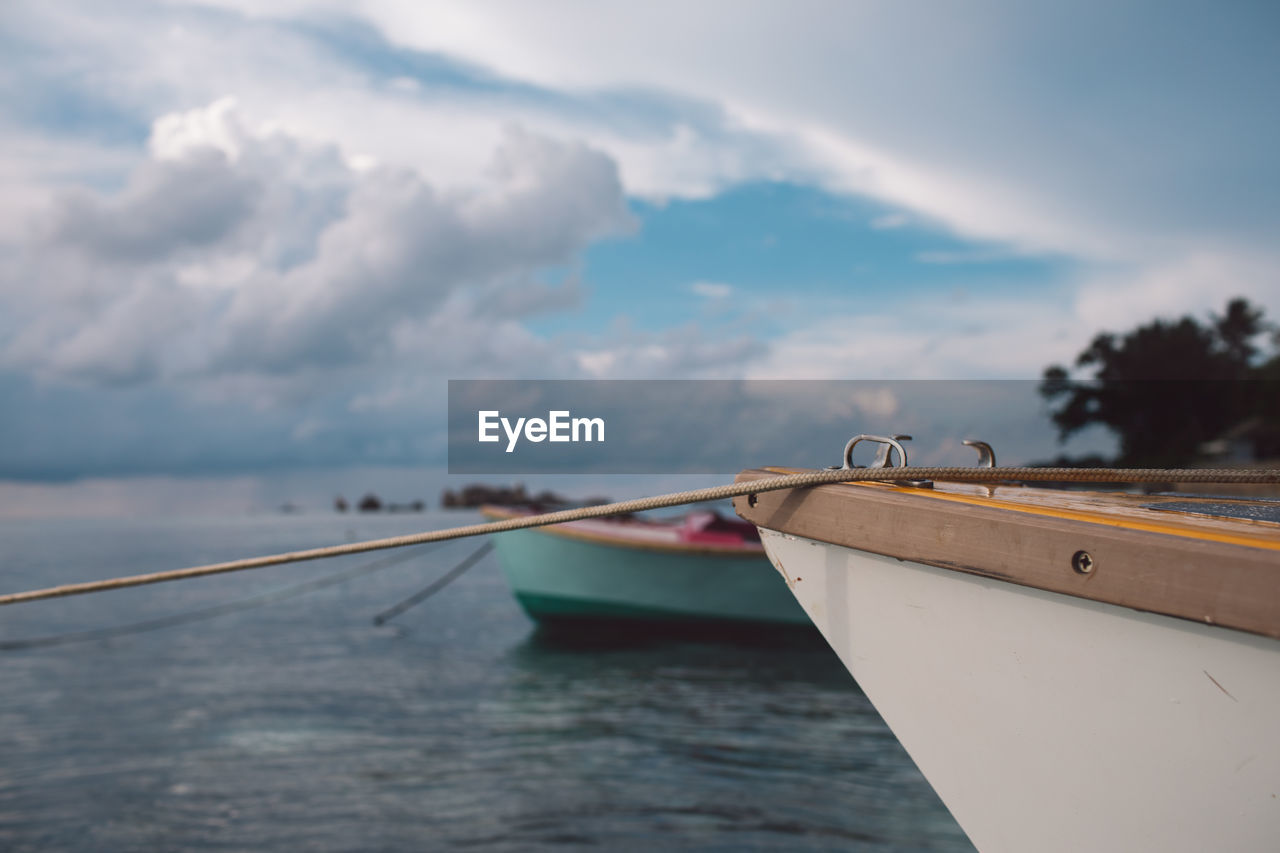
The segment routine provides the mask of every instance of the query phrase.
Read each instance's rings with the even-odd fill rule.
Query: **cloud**
[[[768,354],[769,344],[747,334],[731,338],[708,339],[703,329],[694,324],[684,324],[656,334],[635,332],[621,326],[615,327],[610,333],[573,352],[577,367],[586,378],[607,379],[670,378],[707,378],[741,374],[750,363]]]
[[[1017,258],[1017,254],[1005,250],[976,249],[956,251],[936,250],[919,252],[915,259],[921,263],[943,265],[966,264],[982,264],[1002,261]]]
[[[653,199],[707,197],[736,182],[784,172],[790,156],[783,141],[744,128],[716,101],[640,86],[565,91],[506,77],[454,53],[416,49],[380,27],[358,6],[313,8],[301,3],[278,6],[179,3],[126,5],[105,20],[92,5],[73,2],[59,7],[28,5],[0,24],[14,42],[51,58],[14,69],[29,85],[11,92],[11,110],[55,136],[63,129],[90,135],[99,129],[92,121],[72,126],[33,92],[57,92],[72,101],[120,115],[145,132],[155,114],[176,113],[233,92],[246,112],[269,118],[274,128],[302,138],[331,140],[378,163],[411,168],[430,181],[463,184],[484,180],[490,153],[514,122],[544,137],[581,141],[610,155],[629,195]],[[109,90],[96,82],[111,79]],[[153,145],[164,145],[153,132]]]
[[[18,378],[24,390],[5,399],[14,429],[0,471],[30,476],[82,466],[237,465],[341,459],[412,460],[443,376],[1035,376],[1046,363],[1070,360],[1099,328],[1124,329],[1158,314],[1220,309],[1227,295],[1241,293],[1279,314],[1274,110],[1268,110],[1276,54],[1254,12],[1168,15],[1157,6],[1097,4],[1068,13],[1002,2],[931,13],[926,26],[910,8],[829,4],[652,4],[605,10],[573,5],[414,3],[205,2],[121,5],[110,14],[77,2],[16,4],[0,18],[0,36],[14,48],[0,95],[0,380]],[[709,268],[688,272],[705,326],[678,319],[572,335],[566,313],[611,304],[617,283],[595,279],[586,249],[632,228],[627,199],[702,199],[749,181],[789,181],[884,201],[894,213],[858,216],[877,233],[836,311],[821,299],[844,280],[817,282],[784,238],[775,253],[789,268],[761,282]],[[1023,291],[973,262],[963,237],[1018,257],[1037,251],[1067,260],[1078,280],[1029,270]],[[864,285],[886,269],[877,248],[930,231],[947,252],[922,254],[918,280]],[[53,417],[120,425],[94,452],[82,431],[42,445],[40,432]],[[125,435],[143,417],[189,438],[191,455],[157,453],[163,431]],[[791,315],[761,307],[792,287]],[[41,403],[74,387],[79,405]],[[717,275],[735,283],[723,307]],[[958,285],[970,299],[945,298]]]
[[[211,147],[191,151],[181,159],[150,161],[135,172],[128,188],[118,196],[106,197],[88,190],[68,191],[59,197],[50,218],[46,239],[51,246],[83,253],[104,262],[162,260],[183,249],[197,249],[214,245],[247,220],[257,201],[260,184],[250,176],[237,172],[222,153]]]
[[[728,298],[732,293],[732,286],[728,284],[724,283],[704,281],[698,281],[690,285],[690,290],[695,294],[702,297],[713,300],[723,300]]]
[[[973,300],[954,294],[950,297],[919,297],[902,301],[890,313],[870,305],[865,312],[831,315],[772,339],[768,356],[751,366],[747,376],[754,379],[1035,379],[1046,365],[1071,358],[1086,344],[1094,328],[1078,322],[1069,291]]]
[[[642,86],[720,105],[735,125],[783,142],[783,156],[754,165],[820,181],[828,189],[871,193],[972,236],[1131,262],[1156,258],[1192,238],[1263,247],[1277,226],[1277,170],[1266,141],[1278,129],[1264,81],[1276,74],[1276,55],[1266,36],[1273,22],[1261,8],[1228,16],[1208,7],[1169,18],[1158,4],[1090,4],[1076,14],[1006,1],[931,11],[926,22],[911,6],[822,3],[724,3],[701,3],[696,10],[668,1],[605,11],[567,2],[544,5],[381,2],[360,5],[360,14],[402,45],[464,59],[547,91],[580,91]]]
[[[586,298],[586,287],[576,271],[563,281],[556,283],[532,280],[513,287],[505,283],[492,287],[479,289],[471,294],[468,300],[478,315],[497,318],[526,318],[542,314],[551,314],[576,309],[582,306]]]
[[[749,378],[1035,379],[1051,364],[1071,364],[1098,332],[1123,332],[1158,317],[1172,319],[1188,314],[1202,321],[1211,313],[1222,313],[1228,300],[1238,295],[1265,309],[1266,317],[1280,315],[1280,294],[1275,285],[1274,264],[1267,256],[1247,258],[1235,254],[1195,253],[1156,267],[1086,269],[1065,282],[975,298],[963,289],[947,295],[909,296],[895,302],[891,311],[874,304],[859,312],[845,309],[793,328],[771,340],[767,355],[749,366]]]
[[[711,337],[695,324],[657,331],[613,329],[566,340],[534,332],[529,318],[578,306],[591,283],[583,278],[582,252],[600,238],[628,234],[635,227],[613,159],[596,149],[511,127],[493,151],[484,179],[449,186],[394,165],[370,164],[348,149],[257,121],[228,99],[162,117],[155,122],[144,155],[117,187],[73,186],[46,191],[36,215],[0,233],[0,253],[14,261],[0,272],[0,400],[9,417],[0,420],[0,477],[35,480],[137,474],[260,471],[351,464],[411,465],[439,461],[444,379],[491,376],[693,376],[724,369],[764,350],[751,339]]]
[[[876,230],[887,230],[899,228],[906,226],[910,221],[910,217],[902,213],[892,213],[873,218],[870,223],[871,227]]]
[[[37,91],[53,90],[73,104],[88,102],[125,125],[234,92],[250,110],[297,136],[336,140],[383,163],[410,167],[433,181],[478,178],[509,120],[547,137],[582,140],[613,157],[628,195],[649,197],[705,197],[740,182],[779,179],[817,184],[830,191],[871,195],[968,237],[1113,262],[1152,263],[1189,247],[1248,252],[1267,248],[1280,221],[1280,175],[1266,143],[1278,129],[1263,81],[1277,72],[1267,24],[1252,13],[1225,15],[1206,9],[1169,18],[1157,4],[1092,4],[1079,16],[998,0],[973,9],[933,11],[925,27],[913,9],[891,5],[753,3],[747,15],[735,3],[711,1],[690,12],[685,4],[659,3],[607,11],[554,1],[539,9],[518,3],[393,2],[330,4],[213,0],[203,5],[128,6],[106,19],[88,4],[24,5],[6,21],[14,41],[40,50],[56,44],[57,58],[18,69],[39,84],[8,92],[21,115],[55,125]],[[110,94],[84,80],[111,79]],[[915,60],[900,62],[906,44]]]
[[[461,189],[430,184],[411,171],[392,167],[352,168],[340,149],[253,126],[226,100],[205,108],[158,119],[146,159],[118,194],[73,188],[55,196],[36,243],[22,247],[25,269],[3,285],[13,301],[27,302],[27,323],[0,341],[0,362],[48,376],[107,382],[136,382],[163,376],[238,373],[286,374],[325,365],[339,367],[371,362],[394,347],[396,328],[427,319],[457,291],[475,290],[490,312],[514,318],[576,300],[577,285],[549,287],[533,280],[537,269],[570,263],[591,241],[632,228],[615,165],[608,157],[581,144],[566,144],[512,128],[495,152],[485,186]],[[36,292],[20,292],[32,281],[50,283]]]
[[[1273,321],[1280,316],[1280,289],[1276,260],[1268,254],[1215,251],[1206,249],[1168,258],[1165,262],[1140,268],[1098,271],[1081,281],[1074,298],[1073,313],[1077,323],[1087,330],[1120,332],[1156,317],[1170,319],[1189,314],[1202,321],[1211,312],[1221,313],[1231,298],[1241,296],[1266,309],[1266,315]]]

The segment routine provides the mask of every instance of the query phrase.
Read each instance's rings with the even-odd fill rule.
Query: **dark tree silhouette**
[[[1263,320],[1263,311],[1249,305],[1247,301],[1241,298],[1235,298],[1228,304],[1226,313],[1220,317],[1214,317],[1214,327],[1223,346],[1224,353],[1235,362],[1248,367],[1253,361],[1258,352],[1252,341],[1267,327]]]
[[[1109,332],[1099,333],[1075,361],[1075,368],[1093,371],[1091,378],[1075,379],[1067,368],[1055,364],[1045,370],[1039,391],[1044,398],[1059,405],[1051,413],[1061,442],[1090,425],[1102,424],[1118,435],[1121,449],[1113,464],[1124,466],[1178,466],[1192,462],[1205,444],[1253,417],[1272,419],[1276,414],[1275,379],[1280,378],[1280,355],[1259,366],[1256,340],[1268,327],[1261,311],[1239,297],[1229,302],[1225,313],[1204,325],[1189,316],[1174,321],[1154,320],[1119,336]]]

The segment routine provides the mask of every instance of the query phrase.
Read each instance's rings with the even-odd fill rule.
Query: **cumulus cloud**
[[[1275,76],[1274,51],[1253,14],[1187,13],[1153,34],[1147,24],[1161,9],[1097,4],[1076,16],[1001,1],[961,12],[935,11],[922,29],[917,12],[895,6],[755,3],[746,15],[731,3],[657,4],[605,12],[573,5],[554,13],[517,4],[352,2],[336,21],[329,5],[212,0],[198,9],[182,4],[129,8],[106,19],[89,5],[21,3],[8,22],[17,42],[58,45],[60,60],[25,69],[56,90],[105,101],[100,109],[124,122],[237,91],[248,106],[296,136],[335,140],[386,163],[409,167],[433,180],[479,177],[510,119],[550,137],[584,140],[613,157],[628,195],[702,198],[744,180],[794,180],[885,199],[915,218],[1000,244],[1127,263],[1158,263],[1190,246],[1246,252],[1269,248],[1277,222],[1277,172],[1267,144],[1276,128],[1261,81]],[[114,81],[110,98],[83,90],[89,69]],[[12,101],[29,112],[39,111],[30,93],[11,86]],[[1080,71],[1081,43],[1089,44],[1090,68]],[[914,62],[900,63],[902,45],[912,45]]]
[[[59,198],[51,215],[46,239],[50,245],[80,251],[105,262],[145,262],[162,260],[183,249],[197,249],[216,244],[247,220],[257,202],[260,183],[235,169],[218,150],[203,147],[178,160],[149,161],[135,173],[126,191],[114,197],[106,197],[88,190],[68,191]]]
[[[146,125],[155,114],[175,112],[233,91],[252,114],[269,117],[274,127],[304,138],[335,140],[372,161],[409,167],[433,182],[466,183],[481,180],[508,124],[515,121],[543,136],[579,140],[610,154],[629,195],[653,199],[705,197],[739,181],[784,174],[793,155],[782,140],[743,127],[715,100],[633,85],[569,92],[532,85],[526,80],[505,77],[452,52],[424,51],[405,44],[392,29],[382,29],[356,5],[318,9],[301,3],[278,7],[234,3],[125,5],[106,18],[90,3],[22,4],[0,24],[15,41],[56,56],[57,60],[26,65],[20,70],[34,86],[1,88],[18,112],[37,113],[46,108],[31,90],[54,89],[80,100],[92,100],[101,112]],[[153,136],[153,149],[183,143],[185,128]],[[103,77],[112,81],[109,94],[94,82]],[[417,12],[439,19],[424,6]]]
[[[1207,7],[1169,18],[1157,4],[1091,4],[1077,15],[1007,1],[932,11],[924,28],[917,10],[892,4],[752,3],[746,15],[735,2],[655,3],[608,10],[562,4],[420,2],[276,3],[212,0],[197,7],[178,3],[124,8],[106,17],[90,4],[19,4],[6,21],[16,42],[43,48],[56,44],[58,59],[24,68],[50,87],[84,99],[84,80],[102,74],[114,84],[99,109],[121,123],[237,91],[249,106],[295,134],[327,139],[432,177],[480,174],[505,122],[513,118],[547,136],[582,139],[611,155],[630,195],[702,197],[737,182],[765,179],[797,180],[878,197],[968,236],[1125,262],[1152,261],[1193,241],[1250,249],[1269,246],[1277,223],[1277,173],[1267,141],[1277,130],[1265,85],[1277,68],[1264,12],[1224,14]],[[18,108],[38,114],[38,96],[14,85],[3,91]]]
[[[512,318],[576,298],[577,284],[550,286],[533,281],[537,269],[570,263],[594,239],[632,227],[614,162],[598,151],[512,129],[495,152],[485,185],[463,189],[432,185],[410,170],[392,167],[353,168],[338,148],[255,127],[228,101],[157,120],[146,160],[117,194],[74,188],[56,196],[34,243],[23,247],[23,272],[6,283],[6,292],[27,304],[28,322],[0,343],[3,363],[48,375],[94,381],[130,382],[177,374],[257,373],[280,374],[318,366],[346,366],[368,362],[396,346],[396,329],[428,319],[457,291],[473,288],[498,313]]]
[[[913,9],[829,4],[650,4],[618,9],[389,2],[343,4],[341,21],[308,1],[127,4],[107,15],[87,3],[16,3],[0,19],[4,40],[17,46],[0,98],[0,372],[128,394],[158,386],[238,411],[296,407],[298,420],[280,432],[289,447],[365,448],[345,414],[377,411],[381,423],[402,416],[401,431],[367,452],[410,447],[437,376],[647,376],[1026,376],[1073,355],[1098,328],[1124,328],[1153,315],[1217,309],[1226,294],[1242,293],[1277,313],[1275,121],[1265,84],[1276,71],[1269,30],[1249,13],[1162,15],[1161,9],[1094,4],[1085,15],[1003,3],[932,14],[927,28]],[[1036,282],[1041,292],[992,296],[978,266],[942,268],[991,257],[955,251],[920,254],[924,276],[972,273],[971,302],[885,291],[863,311],[827,310],[806,293],[802,322],[769,311],[769,346],[744,334],[735,313],[712,335],[695,325],[558,338],[534,332],[530,316],[577,307],[596,288],[580,256],[596,239],[632,228],[624,198],[703,198],[747,181],[792,181],[888,201],[893,211],[869,223],[887,241],[904,225],[946,229],[1016,253],[1037,250],[1068,257],[1087,273],[1081,282]],[[750,283],[736,279],[731,301],[714,281],[695,285],[703,318],[750,300]],[[211,421],[202,411],[180,421],[194,431]],[[56,461],[80,435],[47,452]]]
[[[687,3],[659,2],[606,10],[574,2],[465,4],[441,1],[357,3],[358,14],[403,45],[476,63],[523,84],[557,92],[612,91],[642,86],[719,106],[736,134],[711,147],[669,147],[667,175],[683,168],[686,186],[719,175],[717,164],[742,158],[737,180],[781,175],[881,197],[970,236],[1130,262],[1156,258],[1192,238],[1256,247],[1266,245],[1277,224],[1277,172],[1266,140],[1275,137],[1276,123],[1264,81],[1276,76],[1271,21],[1260,8],[1226,14],[1207,5],[1170,18],[1157,3],[1088,3],[1073,13],[1005,1],[931,10],[925,21],[916,8],[899,4],[766,3],[704,2],[692,10]],[[218,0],[226,7],[244,10],[243,0]],[[772,139],[767,156],[752,151]],[[295,3],[278,12],[297,15]]]
[[[482,180],[448,185],[401,166],[373,163],[341,146],[257,122],[231,100],[220,99],[206,107],[169,114],[155,121],[144,155],[116,189],[75,186],[47,191],[37,212],[0,232],[0,253],[13,261],[0,271],[0,398],[15,416],[1,423],[0,476],[35,479],[156,472],[201,472],[339,464],[415,464],[439,460],[444,379],[522,375],[547,377],[704,375],[750,356],[751,342],[708,340],[696,325],[656,332],[612,329],[567,340],[533,332],[530,317],[575,307],[585,298],[582,251],[598,239],[634,229],[615,161],[596,149],[510,127],[495,148]],[[85,439],[85,423],[94,424],[94,441]]]

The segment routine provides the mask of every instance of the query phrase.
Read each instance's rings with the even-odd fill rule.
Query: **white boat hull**
[[[983,851],[1280,850],[1280,641],[897,559],[762,529],[765,549],[801,604],[877,708],[976,846]]]

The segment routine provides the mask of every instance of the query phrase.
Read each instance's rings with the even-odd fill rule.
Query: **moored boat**
[[[1280,546],[1280,502],[1070,491],[936,482],[931,484],[851,483],[754,495],[734,501],[740,515],[759,526],[768,557],[979,850],[1273,850],[1280,841]],[[743,471],[739,482],[775,476],[790,468]]]
[[[809,620],[765,557],[755,526],[705,510],[692,512],[677,521],[656,521],[638,518],[584,520],[547,528],[509,531],[494,537],[500,565],[513,593],[527,613],[539,623],[561,627],[607,625],[612,628],[655,624],[735,628],[762,626],[809,628]],[[481,511],[492,520],[531,514],[529,509],[487,506]]]

